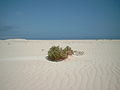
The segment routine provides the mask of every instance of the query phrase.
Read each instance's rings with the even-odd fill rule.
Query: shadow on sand
[[[44,57],[46,58],[46,60],[53,62],[60,62],[64,60],[52,60],[47,57],[49,56]]]

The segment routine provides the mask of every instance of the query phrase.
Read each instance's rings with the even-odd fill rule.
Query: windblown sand
[[[0,90],[120,90],[120,40],[22,40],[17,39],[13,40],[9,40],[0,40]],[[77,55],[79,56],[74,55],[63,61],[59,62],[53,62],[46,60],[47,52],[52,45],[58,45],[62,47],[64,47],[68,45],[74,50],[80,51],[84,51],[84,55]]]

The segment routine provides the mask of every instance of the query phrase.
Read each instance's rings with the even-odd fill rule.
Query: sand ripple
[[[82,56],[76,56],[70,57],[70,59],[60,62],[53,62],[46,60],[45,56],[38,57],[36,56],[33,58],[29,57],[29,58],[23,58],[26,59],[31,59],[29,60],[0,60],[0,90],[120,90],[120,55],[119,57],[120,50],[119,43],[105,42],[100,41],[96,41],[100,43],[94,43],[93,41],[89,44],[90,43],[86,43],[78,44],[81,42],[76,42],[75,44],[69,43],[73,48],[78,47],[75,49],[84,50],[85,52],[86,53]],[[38,44],[34,45],[37,46],[37,45]],[[34,59],[36,60],[31,60]]]

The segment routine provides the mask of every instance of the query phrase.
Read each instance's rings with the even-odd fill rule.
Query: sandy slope
[[[73,40],[65,41],[67,40],[62,41],[58,40],[50,41],[44,41],[38,40],[40,41],[34,40],[35,41],[29,40],[1,40],[0,43],[0,90],[120,90],[120,41],[118,40]],[[63,47],[67,45],[71,46],[74,50],[79,50],[84,51],[84,55],[80,56],[73,56],[68,58],[67,60],[59,62],[53,62],[46,60],[47,50],[53,45],[59,45]]]

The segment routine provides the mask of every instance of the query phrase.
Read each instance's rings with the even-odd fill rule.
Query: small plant
[[[72,49],[70,48],[72,47],[66,46],[67,47],[63,50],[68,54],[66,55],[72,55],[74,53]]]
[[[84,51],[74,51],[74,55],[78,56],[83,55],[84,55]]]
[[[67,47],[63,49],[58,46],[53,46],[49,49],[48,54],[48,59],[54,61],[60,61],[65,59],[68,58],[68,55],[72,55],[73,54],[73,50],[68,46]]]

